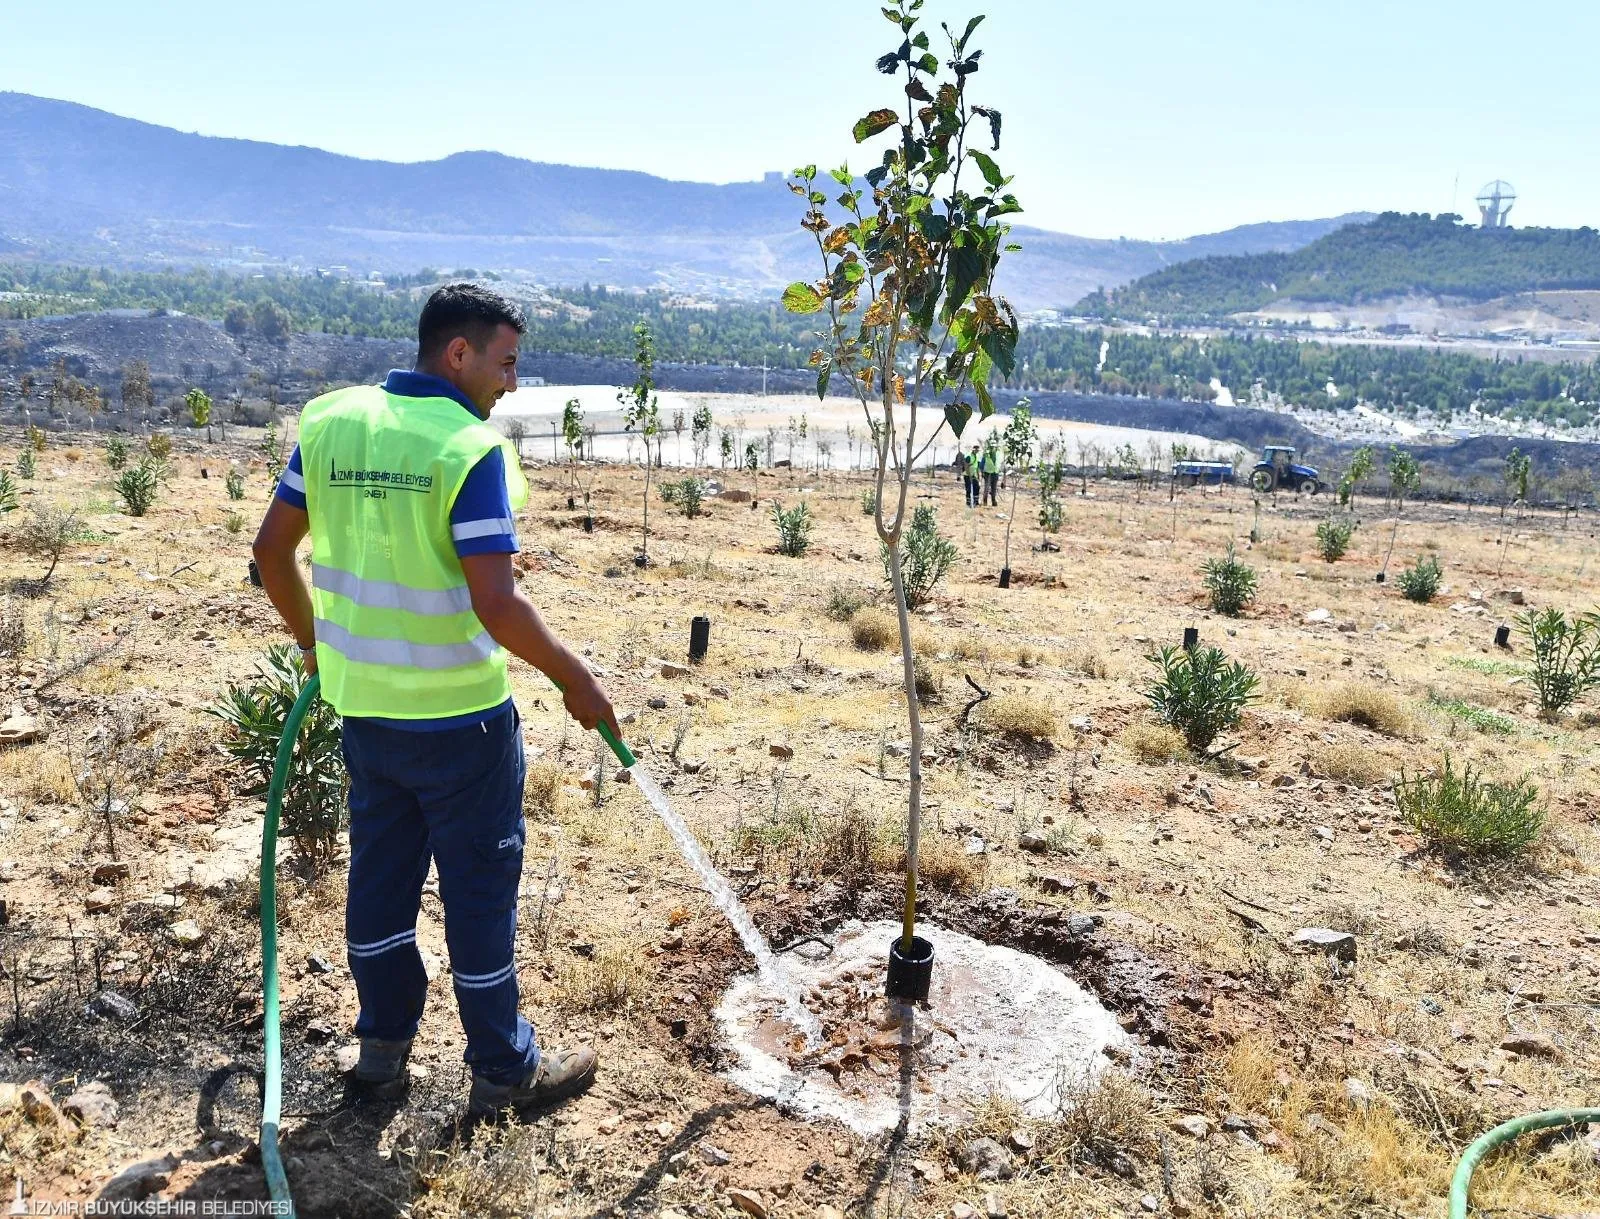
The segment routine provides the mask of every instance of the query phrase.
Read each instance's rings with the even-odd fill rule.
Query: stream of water
[[[726,880],[713,866],[693,833],[672,807],[666,796],[639,764],[632,768],[633,777],[653,809],[666,826],[684,857],[703,883],[714,904],[725,916],[754,960],[762,983],[773,996],[783,1000],[788,1019],[804,1037],[808,1046],[815,1046],[822,1036],[819,1021],[803,1004],[799,990],[781,972],[776,957]]]

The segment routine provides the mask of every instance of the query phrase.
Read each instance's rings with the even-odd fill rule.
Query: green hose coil
[[[1448,1219],[1468,1219],[1468,1195],[1472,1176],[1479,1163],[1497,1146],[1524,1133],[1541,1129],[1574,1126],[1584,1123],[1600,1123],[1600,1108],[1578,1108],[1574,1109],[1543,1111],[1523,1116],[1494,1127],[1472,1143],[1461,1158],[1453,1175],[1449,1197]]]
[[[320,677],[314,673],[302,688],[285,721],[270,782],[264,819],[260,871],[260,921],[262,940],[264,1064],[262,1092],[262,1115],[258,1142],[270,1199],[288,1207],[278,1213],[294,1217],[294,1206],[278,1145],[278,1131],[281,1115],[282,1073],[278,978],[275,875],[276,849],[281,807],[294,749],[302,723],[320,688]]]

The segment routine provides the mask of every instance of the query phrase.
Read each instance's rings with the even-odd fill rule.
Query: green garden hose
[[[275,877],[276,846],[282,800],[300,726],[320,688],[320,677],[314,673],[302,688],[285,721],[270,782],[264,819],[260,876],[260,921],[262,940],[264,1063],[259,1147],[271,1201],[287,1206],[286,1214],[292,1218],[295,1212],[278,1145],[282,1085],[278,979]]]
[[[1453,1175],[1449,1197],[1448,1219],[1468,1219],[1468,1195],[1472,1176],[1479,1163],[1498,1145],[1530,1131],[1589,1123],[1600,1123],[1600,1108],[1578,1108],[1574,1109],[1543,1111],[1523,1116],[1494,1127],[1472,1143],[1461,1158]]]
[[[275,881],[276,848],[282,801],[294,750],[302,722],[320,689],[320,677],[314,673],[302,688],[285,721],[268,790],[263,830],[259,888],[263,983],[264,1072],[259,1143],[263,1168],[271,1200],[288,1208],[283,1213],[294,1219],[294,1207],[278,1144],[282,1088],[280,1020],[277,963],[277,919]],[[626,745],[603,723],[598,726],[599,733],[625,768],[631,768],[637,761]]]

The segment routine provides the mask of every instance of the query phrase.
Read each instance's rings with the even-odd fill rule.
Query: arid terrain
[[[866,1138],[794,1117],[733,1087],[712,1009],[749,960],[649,809],[535,671],[512,665],[529,753],[528,842],[518,958],[525,1008],[548,1044],[593,1043],[602,1065],[590,1094],[518,1127],[462,1129],[466,1082],[435,887],[425,894],[418,939],[434,980],[405,1099],[377,1104],[346,1092],[355,998],[343,952],[343,860],[317,868],[287,843],[278,866],[284,1050],[284,1156],[301,1216],[1122,1216],[1442,1216],[1451,1168],[1468,1141],[1507,1116],[1600,1100],[1600,700],[1581,701],[1554,724],[1536,717],[1525,639],[1496,649],[1494,627],[1527,607],[1594,608],[1599,560],[1593,515],[1523,514],[1504,531],[1496,513],[1406,504],[1387,583],[1373,581],[1392,528],[1381,501],[1363,497],[1351,553],[1325,564],[1312,536],[1328,499],[1253,503],[1245,489],[1142,492],[1125,483],[1068,484],[1058,550],[1040,552],[1034,487],[1024,486],[1010,543],[1011,588],[999,589],[1008,508],[967,510],[950,473],[927,485],[961,558],[913,621],[928,687],[923,919],[1047,958],[1101,998],[1139,1045],[1042,1120],[976,1097],[972,1125]],[[0,690],[0,1112],[0,1197],[180,1199],[264,1199],[257,1135],[262,1025],[256,870],[262,803],[209,708],[285,635],[246,572],[249,542],[272,487],[253,430],[232,428],[228,445],[176,440],[169,483],[142,518],[121,512],[98,435],[53,433],[0,528]],[[534,462],[518,561],[523,588],[607,680],[632,743],[779,949],[898,911],[907,767],[899,658],[857,620],[888,603],[859,475],[778,470],[715,476],[727,484],[690,520],[650,492],[650,565],[636,567],[644,470],[608,464],[594,475],[594,530],[569,506],[566,470]],[[1397,814],[1394,776],[1438,766],[1445,751],[1496,780],[1532,779],[1549,819],[1532,852],[1493,866],[1435,852]],[[1190,627],[1261,676],[1260,698],[1202,761],[1151,714],[1149,654]],[[1486,1215],[1548,1216],[1600,1211],[1600,1131],[1522,1141],[1480,1169],[1473,1199]],[[1261,576],[1258,599],[1234,620],[1208,610],[1199,567],[1232,542]],[[82,528],[55,568],[17,545],[24,518],[39,504],[78,507]],[[807,502],[817,527],[803,559],[778,554],[770,506]],[[1393,572],[1426,552],[1443,562],[1444,589],[1430,605],[1402,599]],[[1305,927],[1345,932],[1335,955],[1293,944]],[[687,662],[691,618],[712,619],[706,660]],[[0,468],[14,471],[23,436],[0,433]],[[244,501],[223,492],[230,462],[244,472]]]

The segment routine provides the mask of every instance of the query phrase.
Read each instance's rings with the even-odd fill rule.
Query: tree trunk
[[[900,539],[898,535],[889,546],[889,564],[898,620],[903,666],[903,690],[906,698],[910,731],[908,813],[906,848],[906,878],[903,918],[902,951],[909,951],[915,924],[922,782],[920,754],[922,750],[923,733],[916,693],[914,657],[909,616],[900,562]]]
[[[641,559],[641,567],[648,567],[648,510],[652,476],[649,441],[648,435],[645,439],[645,457],[646,475],[643,510],[643,533]]]
[[[1020,477],[1014,477],[1012,486],[1013,494],[1010,509],[1008,515],[1005,539],[1005,554],[1003,566],[1009,569],[1009,546],[1012,527],[1014,520],[1016,504],[1020,487]]]

